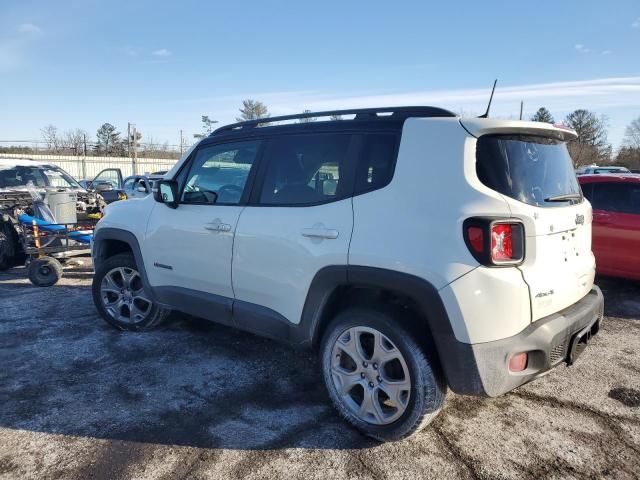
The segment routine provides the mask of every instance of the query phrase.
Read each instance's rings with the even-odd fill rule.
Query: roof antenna
[[[489,101],[486,112],[482,115],[481,115],[477,118],[488,118],[489,113],[492,101],[496,86],[498,80],[496,79],[495,79],[491,93]]]

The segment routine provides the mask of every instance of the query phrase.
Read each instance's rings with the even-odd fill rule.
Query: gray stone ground
[[[113,331],[97,317],[90,295],[90,269],[74,268],[57,286],[41,289],[29,285],[24,268],[0,273],[0,478],[163,478],[375,478],[380,479],[413,478],[639,478],[640,470],[640,283],[599,279],[605,292],[607,317],[602,330],[573,368],[560,367],[545,377],[500,398],[489,400],[449,395],[443,412],[430,427],[409,440],[381,445],[363,437],[340,420],[328,402],[313,353],[293,350],[274,342],[174,313],[167,325],[153,332],[136,334]]]

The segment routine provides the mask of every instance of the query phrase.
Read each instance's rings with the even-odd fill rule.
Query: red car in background
[[[593,238],[592,249],[596,258],[597,274],[640,280],[640,175],[632,174],[599,174],[578,176],[584,194],[593,206],[593,223],[592,230]]]

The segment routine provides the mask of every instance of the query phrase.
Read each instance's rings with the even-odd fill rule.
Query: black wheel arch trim
[[[104,227],[97,230],[94,234],[92,252],[92,257],[94,264],[94,270],[98,269],[101,262],[107,259],[104,252],[106,243],[110,240],[126,243],[129,246],[133,254],[137,266],[146,290],[150,293],[152,297],[155,297],[153,289],[149,283],[140,247],[137,238],[132,232],[118,228],[108,227]]]
[[[410,274],[376,267],[350,265],[325,267],[318,272],[311,283],[305,304],[300,325],[308,334],[306,341],[313,343],[317,342],[324,310],[332,294],[341,286],[367,287],[380,289],[396,293],[411,298],[415,303],[426,322],[423,328],[428,328],[436,350],[437,357],[448,384],[456,393],[485,395],[482,381],[471,345],[458,341],[455,336],[447,313],[437,288],[427,280]]]

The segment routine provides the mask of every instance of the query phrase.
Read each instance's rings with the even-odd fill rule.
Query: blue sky
[[[92,135],[106,121],[126,130],[127,121],[135,122],[144,137],[177,145],[181,128],[188,136],[200,130],[200,115],[207,114],[223,123],[234,122],[242,98],[256,98],[266,103],[273,115],[305,110],[409,104],[433,104],[471,115],[483,112],[493,78],[500,78],[492,112],[497,117],[518,116],[520,99],[525,102],[525,116],[545,104],[559,120],[575,108],[588,108],[609,118],[611,143],[617,148],[628,122],[640,116],[640,2],[636,0],[597,1],[593,0],[433,2],[419,1],[238,1],[62,0],[58,1],[2,0],[0,7],[0,140],[39,138],[42,126],[52,123],[62,129],[81,127]]]

